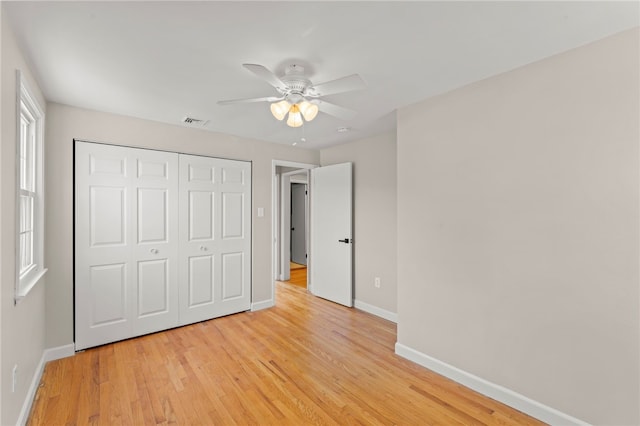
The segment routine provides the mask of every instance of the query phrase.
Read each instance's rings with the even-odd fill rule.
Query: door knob
[[[158,249],[156,249],[152,248],[151,250],[150,248],[150,252],[153,254],[157,254],[159,252]]]
[[[345,238],[345,239],[338,240],[338,241],[344,243],[348,243],[346,244],[350,243],[350,239],[349,238]]]
[[[201,252],[202,251],[207,251],[207,247],[202,245],[200,247]]]

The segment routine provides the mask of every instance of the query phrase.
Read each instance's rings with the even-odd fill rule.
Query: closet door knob
[[[207,247],[206,247],[202,245],[200,247],[201,252],[202,251],[207,251]]]
[[[150,248],[150,253],[155,254],[157,254],[159,252],[158,249],[152,248],[151,250]]]

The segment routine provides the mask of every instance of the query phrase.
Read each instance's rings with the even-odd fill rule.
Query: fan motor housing
[[[311,81],[304,77],[304,67],[296,64],[291,64],[285,71],[285,75],[281,79],[287,86],[288,90],[282,94],[295,93],[302,94],[306,88],[312,85]]]

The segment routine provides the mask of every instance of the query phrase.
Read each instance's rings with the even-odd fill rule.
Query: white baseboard
[[[251,306],[251,311],[256,311],[269,308],[275,306],[274,300],[273,299],[269,299],[264,301],[252,303]]]
[[[45,359],[45,363],[51,361],[68,357],[75,355],[75,347],[73,343],[66,345],[48,349],[44,350],[43,357]]]
[[[416,363],[480,393],[551,425],[573,425],[588,426],[588,423],[561,412],[511,390],[486,380],[413,349],[396,342],[395,349],[396,354]]]
[[[397,314],[363,302],[356,299],[354,302],[354,307],[361,310],[366,312],[377,316],[390,321],[396,323],[398,322],[397,318]]]
[[[34,374],[17,421],[17,425],[22,426],[26,424],[37,390],[39,386],[46,362],[55,360],[75,355],[75,349],[74,344],[61,346],[44,350],[39,363]]]

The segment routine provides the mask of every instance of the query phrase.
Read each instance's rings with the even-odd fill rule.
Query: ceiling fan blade
[[[271,85],[277,89],[284,92],[287,88],[286,84],[278,77],[272,72],[265,67],[261,65],[257,64],[243,64],[243,68],[244,67],[259,77],[263,79]]]
[[[357,90],[365,89],[366,84],[358,74],[353,74],[351,75],[327,82],[314,85],[307,89],[307,93],[311,96],[323,96]]]
[[[329,115],[345,120],[349,120],[353,119],[357,115],[356,111],[331,103],[318,99],[311,101],[318,106],[319,110]]]
[[[244,103],[267,102],[274,102],[279,101],[284,99],[284,97],[275,97],[271,97],[251,98],[240,99],[228,100],[218,101],[217,104],[220,105],[239,104]]]

